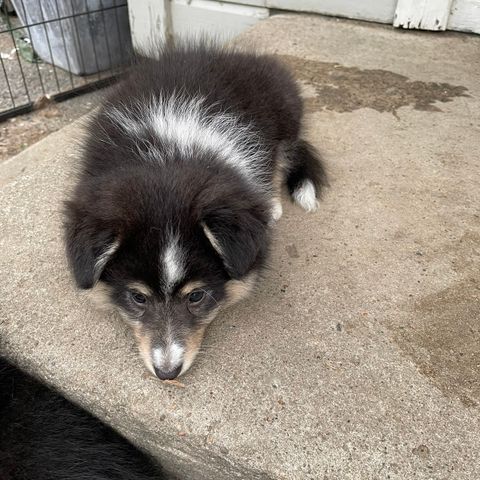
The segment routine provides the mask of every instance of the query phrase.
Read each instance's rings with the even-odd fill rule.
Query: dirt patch
[[[49,134],[71,123],[97,106],[99,99],[99,92],[93,92],[58,103],[54,103],[43,109],[19,116],[0,123],[0,163],[21,152],[21,151],[45,137]]]
[[[422,373],[427,376],[447,395],[458,397],[466,406],[477,406],[480,402],[480,278],[477,274],[480,270],[480,235],[470,232],[462,237],[455,246],[456,251],[451,262],[455,270],[461,274],[467,274],[459,282],[440,291],[422,298],[414,304],[414,314],[411,322],[396,335],[396,339],[403,350],[412,357]]]
[[[31,101],[36,103],[47,94],[51,95],[87,84],[102,77],[109,76],[110,72],[81,77],[69,73],[61,69],[44,62],[31,62],[32,58],[26,60],[26,54],[22,46],[27,45],[20,39],[28,36],[28,29],[15,30],[12,36],[8,30],[10,28],[17,28],[21,26],[19,18],[15,16],[0,15],[0,30],[4,31],[0,36],[0,52],[2,59],[2,68],[0,68],[0,111],[4,111],[27,104]],[[70,123],[92,109],[97,103],[94,92],[56,104],[50,104],[44,109],[10,119],[0,123],[0,163],[15,155],[44,137]]]
[[[0,53],[2,57],[2,68],[0,68],[0,110],[4,111],[16,106],[20,106],[36,100],[46,93],[51,94],[61,91],[68,90],[74,86],[80,86],[85,82],[84,78],[78,77],[50,64],[42,62],[31,62],[32,49],[28,55],[22,47],[27,44],[19,39],[28,37],[28,29],[14,30],[13,35],[7,31],[11,28],[21,28],[21,23],[17,16],[10,16],[0,15],[0,30],[5,32],[0,34]],[[30,56],[30,60],[25,59]]]
[[[316,111],[324,109],[340,112],[349,112],[362,108],[371,108],[380,112],[390,112],[395,115],[399,107],[410,106],[417,110],[441,112],[441,109],[434,103],[439,102],[444,103],[452,101],[455,97],[468,97],[467,88],[462,86],[456,86],[445,83],[412,81],[407,77],[390,71],[377,69],[367,69],[363,70],[356,67],[346,67],[336,63],[307,60],[292,56],[284,55],[281,59],[293,69],[297,78],[309,87],[313,87],[314,95],[306,98],[306,106],[309,111]]]

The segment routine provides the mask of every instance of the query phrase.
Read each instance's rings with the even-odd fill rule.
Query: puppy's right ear
[[[67,203],[67,220],[65,223],[65,235],[66,251],[70,267],[78,287],[82,289],[90,289],[96,284],[109,260],[111,259],[120,246],[120,241],[119,236],[112,231],[105,229],[105,225],[101,225],[100,222],[89,222],[86,216],[78,217]]]

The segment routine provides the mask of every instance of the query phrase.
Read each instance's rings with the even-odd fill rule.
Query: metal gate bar
[[[106,12],[115,12],[109,17],[114,26],[110,25],[110,31],[117,35],[118,43],[130,32],[123,33],[125,29],[120,28],[119,10],[125,9],[122,14],[126,15],[128,3],[124,0],[113,0],[113,5],[105,6],[102,0],[95,2],[97,7],[89,10],[87,0],[83,0],[83,5],[77,1],[71,0],[65,6],[70,8],[71,14],[61,14],[59,0],[54,0],[54,18],[46,18],[41,0],[37,0],[40,21],[36,21],[21,23],[20,19],[28,19],[26,6],[24,0],[16,0],[18,19],[14,22],[7,13],[3,13],[0,28],[0,45],[10,44],[11,52],[0,56],[0,121],[34,110],[39,100],[46,96],[53,101],[61,101],[105,86],[113,82],[122,71],[129,60],[130,52],[128,48],[120,48],[121,59],[118,63],[118,47],[116,64],[112,60],[112,38],[107,29]],[[71,42],[68,46],[75,49],[76,58],[81,67],[82,72],[86,72],[84,55],[80,45],[87,40],[92,50],[96,73],[85,75],[76,75],[72,72],[63,22],[69,21],[74,25],[69,31]],[[67,64],[65,69],[56,64],[48,26],[55,23],[60,29],[60,36],[56,35],[61,41]],[[35,45],[32,41],[32,30],[36,27],[43,27],[46,44],[42,43],[49,54],[48,62],[39,62],[35,57]],[[22,45],[18,35],[24,31],[30,40],[33,65],[21,56],[20,49]],[[98,50],[92,30],[92,22],[96,22],[94,27],[105,35],[102,41],[107,55],[102,57],[103,67],[99,65]],[[78,18],[88,18],[88,30],[80,32],[77,22]],[[92,62],[90,54],[90,66]]]

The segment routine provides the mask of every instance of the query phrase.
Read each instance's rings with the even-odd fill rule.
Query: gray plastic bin
[[[127,60],[132,48],[126,0],[12,0],[15,9],[24,26],[29,26],[28,30],[33,48],[42,60],[78,75],[90,74],[116,67]]]

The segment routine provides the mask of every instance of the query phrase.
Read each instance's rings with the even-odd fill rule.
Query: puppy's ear
[[[264,216],[259,217],[247,210],[234,211],[228,208],[218,208],[206,215],[201,223],[205,235],[214,249],[221,258],[228,273],[233,279],[238,279],[244,276],[253,266],[258,258],[266,254],[267,244],[267,228]]]
[[[71,211],[69,213],[67,204],[67,213],[69,217],[65,225],[66,234],[65,239],[67,255],[71,269],[78,287],[82,289],[90,289],[96,284],[102,273],[106,265],[118,249],[120,245],[119,237],[114,232],[107,229],[98,222],[89,222],[85,217],[80,218]]]

